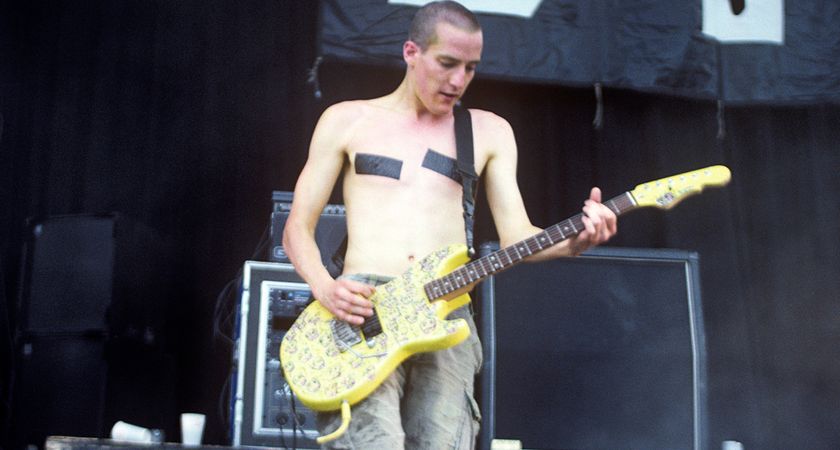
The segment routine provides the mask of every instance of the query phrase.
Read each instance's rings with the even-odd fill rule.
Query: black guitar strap
[[[470,258],[475,255],[474,240],[474,220],[476,191],[478,182],[478,176],[474,167],[474,150],[471,117],[468,109],[457,104],[454,109],[455,129],[457,160],[457,169],[463,188],[463,197],[462,201],[465,226],[466,242]]]

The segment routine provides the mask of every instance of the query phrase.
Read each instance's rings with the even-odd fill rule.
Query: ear
[[[404,43],[403,48],[403,57],[408,66],[412,66],[416,58],[422,51],[418,44],[409,40]]]

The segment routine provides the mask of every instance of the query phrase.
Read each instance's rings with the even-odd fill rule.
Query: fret
[[[479,268],[481,269],[482,273],[481,277],[485,277],[488,275],[487,266],[485,265],[489,264],[486,257],[479,259]]]
[[[552,245],[557,242],[561,241],[565,238],[560,228],[559,224],[556,224],[548,228],[549,234],[549,238],[551,241]]]
[[[560,230],[561,238],[564,240],[569,236],[571,235],[570,229],[568,225],[560,225],[558,228],[559,232]],[[569,222],[568,220],[565,222]]]
[[[522,251],[527,251],[527,255],[529,256],[533,253],[529,247],[528,246],[527,240],[525,241],[521,241],[520,246],[518,253],[521,255]],[[520,259],[522,259],[521,257],[520,255]]]
[[[520,258],[515,259],[511,256],[510,252],[504,249],[498,253],[503,254],[507,257],[508,262],[505,264],[503,264],[503,266],[507,266],[513,264],[513,263]]]
[[[446,288],[445,278],[441,278],[437,280],[437,285],[436,292],[438,297],[446,295],[448,292]]]
[[[444,277],[444,284],[447,294],[457,289],[457,285],[453,277],[449,274]]]
[[[477,278],[477,276],[474,263],[469,263],[467,266],[469,275],[472,281],[475,281]]]
[[[474,269],[479,278],[482,278],[486,276],[486,272],[484,269],[484,262],[485,258],[484,257],[474,261]]]
[[[623,197],[627,204],[626,208],[621,212],[625,212],[633,209],[638,205],[633,197],[629,192],[625,192],[624,196]]]
[[[459,269],[460,278],[464,280],[466,285],[470,284],[474,281],[473,279],[470,275],[466,267],[462,267],[464,268]]]
[[[466,266],[463,267],[457,270],[458,273],[461,280],[463,280],[465,284],[466,285],[470,284],[473,280],[468,271]]]
[[[486,256],[485,257],[480,259],[479,262],[479,267],[481,267],[481,277],[483,278],[490,274],[487,269],[490,265],[490,260],[491,259]]]
[[[510,255],[506,254],[505,249],[504,249],[491,253],[488,257],[488,261],[489,265],[488,269],[490,274],[495,273],[502,265],[502,258],[507,257],[510,261]]]
[[[628,199],[626,195],[612,199],[607,206],[611,206],[611,210],[617,215],[622,214],[620,213],[632,205],[627,204]]]
[[[435,280],[427,284],[427,296],[431,299],[437,298],[443,295],[440,291],[438,280]]]
[[[463,277],[460,272],[461,271],[456,271],[452,274],[455,275],[456,284],[457,284],[459,288],[462,287],[466,286],[466,284]]]
[[[499,269],[502,267],[500,263],[498,258],[496,257],[496,253],[490,255],[491,269]]]
[[[542,232],[536,237],[535,241],[539,251],[543,250],[542,242],[544,242],[546,233]]]

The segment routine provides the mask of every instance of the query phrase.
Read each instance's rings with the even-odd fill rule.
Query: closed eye
[[[457,61],[451,60],[439,60],[439,64],[443,67],[448,69],[453,68],[457,66]]]

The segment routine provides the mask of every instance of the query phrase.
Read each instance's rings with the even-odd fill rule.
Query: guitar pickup
[[[364,334],[367,343],[370,348],[374,345],[373,337],[374,338],[379,335],[383,332],[379,318],[377,313],[374,308],[374,313],[371,317],[366,319],[362,326],[362,331]]]
[[[362,341],[360,327],[351,325],[346,322],[336,319],[331,319],[330,326],[334,341],[335,341],[340,351],[343,352]]]

